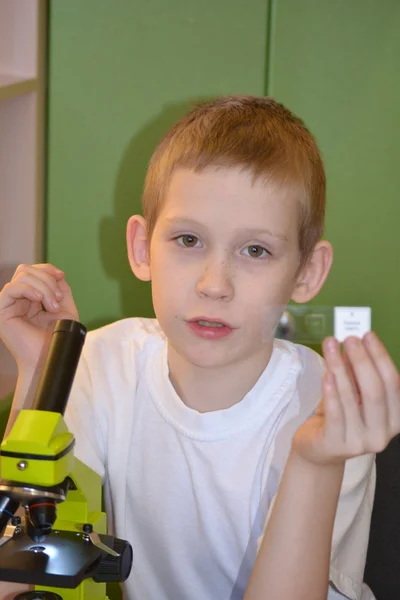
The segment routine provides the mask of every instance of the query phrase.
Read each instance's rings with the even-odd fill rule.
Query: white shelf
[[[46,0],[0,0],[0,290],[8,282],[19,263],[34,263],[42,260],[44,165],[44,83]],[[14,389],[16,377],[16,364],[0,341],[0,400]]]
[[[35,262],[36,218],[36,118],[36,95],[32,93],[26,95],[5,100],[0,103],[0,216],[0,272],[5,268],[15,267],[21,262]]]
[[[38,31],[40,19],[39,5],[42,4],[41,0],[0,0],[0,72],[7,72],[14,73],[22,77],[33,78],[37,77],[38,65]]]

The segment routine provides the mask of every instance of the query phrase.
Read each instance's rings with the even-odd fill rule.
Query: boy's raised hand
[[[55,323],[59,319],[69,319],[78,320],[78,313],[69,286],[65,280],[64,273],[52,265],[48,264],[20,265],[16,270],[11,281],[0,291],[0,338],[14,357],[20,370],[34,371],[50,337]]]
[[[323,398],[314,415],[299,428],[293,439],[293,449],[309,462],[319,465],[335,464],[359,455],[383,451],[395,434],[400,433],[400,375],[383,344],[374,333],[370,332],[361,340],[353,337],[345,340],[343,353],[340,352],[340,344],[333,338],[329,338],[324,341],[323,348],[327,371],[324,376],[322,394]]]

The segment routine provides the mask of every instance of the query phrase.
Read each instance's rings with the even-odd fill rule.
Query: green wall
[[[152,315],[149,287],[135,280],[129,269],[125,247],[125,224],[129,216],[140,210],[140,198],[146,165],[158,139],[187,109],[190,103],[197,99],[220,94],[239,93],[263,94],[265,85],[267,6],[265,0],[112,0],[68,0],[68,2],[52,1],[50,8],[50,35],[47,259],[65,270],[74,292],[82,321],[91,326],[125,316]]]
[[[50,14],[49,137],[47,259],[64,269],[75,293],[82,320],[91,327],[127,315],[152,315],[148,285],[134,281],[125,254],[125,223],[130,214],[140,210],[140,196],[146,164],[159,136],[185,111],[192,100],[218,94],[234,93],[271,94],[301,115],[317,137],[324,156],[328,177],[328,206],[326,235],[335,245],[335,264],[327,285],[314,303],[320,305],[371,305],[373,310],[373,324],[400,365],[399,329],[400,281],[397,264],[400,255],[399,210],[397,203],[397,166],[400,156],[397,134],[400,127],[400,82],[398,72],[400,49],[400,2],[396,0],[236,0],[168,0],[116,0],[52,1]]]

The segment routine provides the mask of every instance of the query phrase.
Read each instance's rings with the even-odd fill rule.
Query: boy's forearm
[[[32,590],[32,587],[24,584],[18,583],[0,582],[0,600],[13,600],[18,594]]]
[[[287,462],[276,499],[249,583],[244,600],[326,600],[328,588],[332,532],[345,464],[329,467],[316,466],[306,462],[293,451]]]
[[[19,372],[10,413],[5,432],[5,436],[7,436],[12,427],[19,412],[23,409],[28,409],[32,407],[34,397],[37,385],[38,385],[40,374],[38,371],[34,371],[30,369],[24,369],[20,368]]]

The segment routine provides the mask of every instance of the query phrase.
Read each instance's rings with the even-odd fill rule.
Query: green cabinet
[[[104,2],[71,0],[67,3],[52,2],[50,14],[47,225],[47,259],[64,269],[75,294],[82,320],[91,327],[125,316],[152,315],[150,286],[136,281],[130,271],[125,250],[125,222],[132,213],[140,210],[140,197],[146,165],[157,140],[195,99],[230,93],[271,94],[299,114],[314,133],[322,150],[328,177],[328,201],[326,235],[335,246],[335,262],[327,284],[314,303],[325,306],[372,306],[373,326],[400,365],[399,325],[400,285],[398,262],[400,254],[398,183],[400,107],[400,3],[396,0],[237,0],[190,2],[151,0],[147,2]]]

